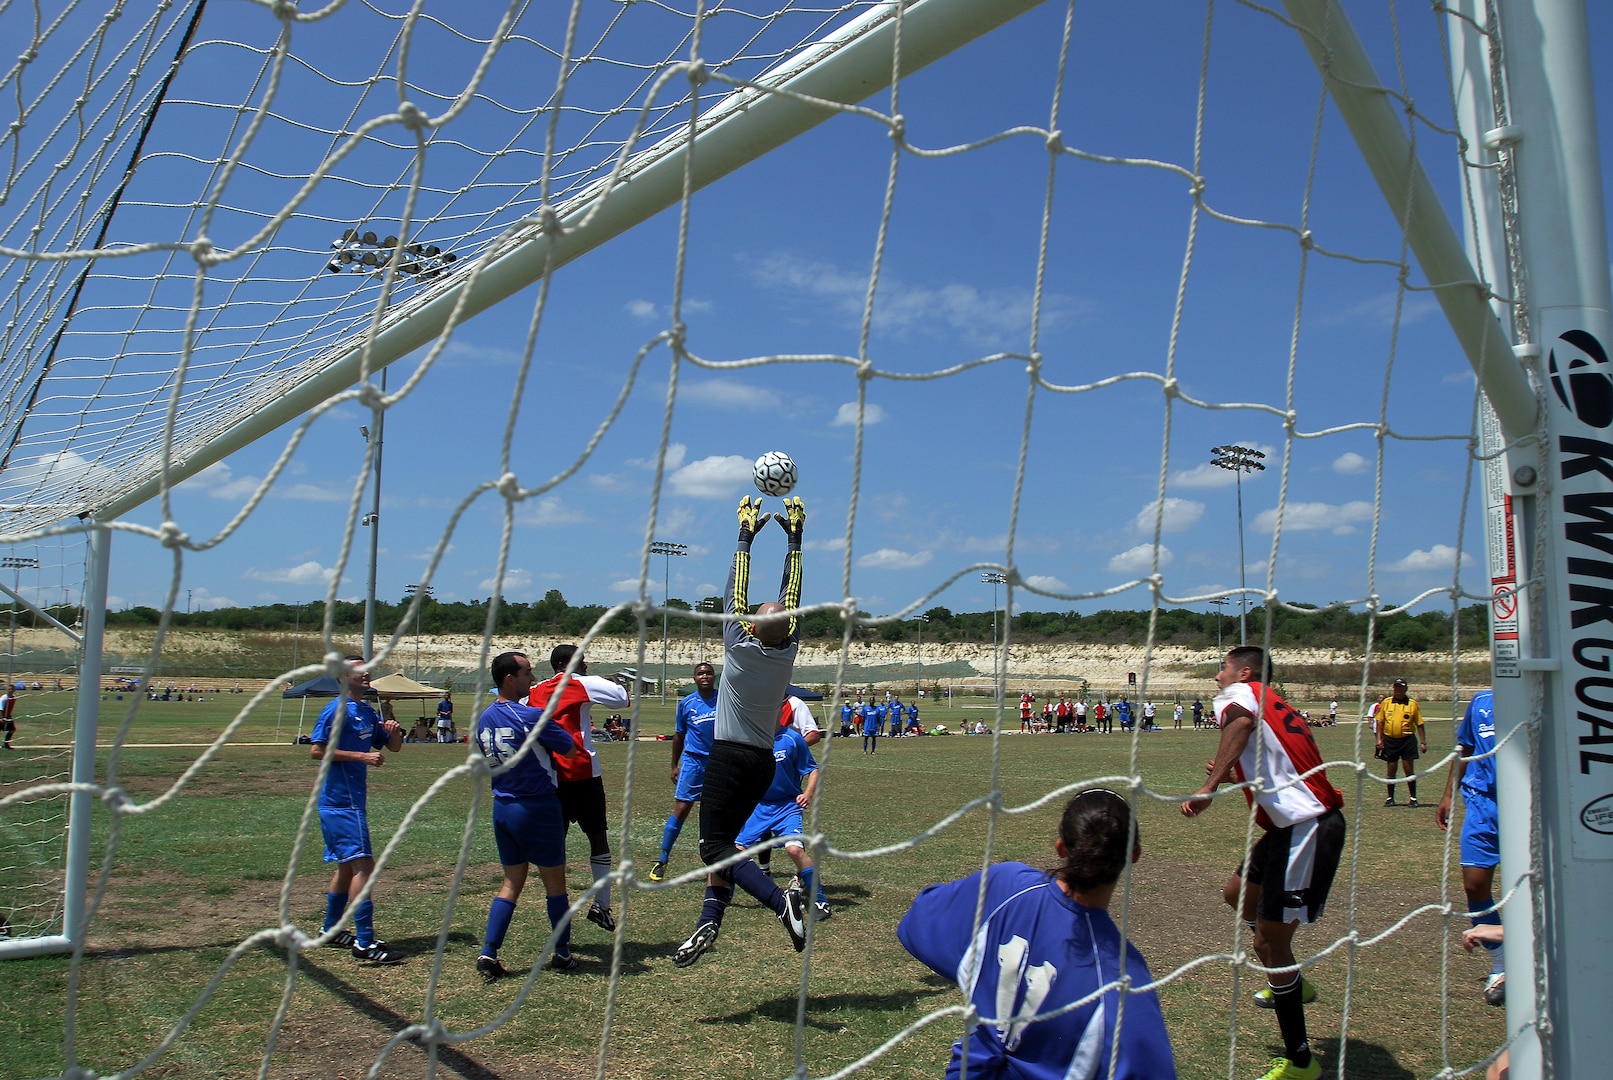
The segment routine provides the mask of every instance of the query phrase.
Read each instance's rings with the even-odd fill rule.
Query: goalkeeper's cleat
[[[719,925],[713,922],[702,922],[688,939],[679,946],[674,956],[675,967],[686,968],[691,966],[704,954],[713,948],[719,933]]]
[[[1506,976],[1504,972],[1491,973],[1488,978],[1483,992],[1483,996],[1486,1003],[1493,1006],[1504,1006],[1506,997]]]
[[[1418,808],[1420,804],[1417,798],[1414,796],[1409,798],[1408,806],[1411,808]]]
[[[351,931],[345,929],[335,932],[324,944],[329,948],[352,948],[356,943],[356,937]],[[322,935],[328,931],[321,931]]]
[[[832,911],[826,900],[820,900],[814,903],[814,915],[815,921],[820,922],[828,920],[832,916]]]
[[[476,961],[475,970],[485,983],[490,984],[506,977],[508,973],[497,958],[481,954]]]
[[[573,955],[568,953],[564,955],[556,952],[550,959],[548,966],[551,970],[562,972],[577,972],[581,967],[580,961]]]
[[[667,862],[663,860],[658,860],[652,866],[649,872],[649,880],[653,882],[660,882],[664,880],[667,872]]]
[[[352,956],[358,961],[370,964],[381,965],[388,965],[400,963],[404,960],[404,956],[401,952],[388,948],[384,942],[377,941],[366,947],[362,947],[355,944],[351,950]]]
[[[616,922],[610,909],[596,903],[591,906],[587,914],[587,920],[609,932],[614,932],[616,928]]]
[[[798,889],[785,890],[783,897],[784,903],[783,910],[778,913],[778,918],[785,928],[797,953],[803,951],[806,943],[806,927],[805,900]]]
[[[1286,1057],[1276,1057],[1272,1059],[1269,1070],[1259,1080],[1318,1080],[1322,1072],[1320,1062],[1313,1053],[1309,1066],[1299,1067]]]
[[[1271,988],[1268,986],[1256,992],[1253,996],[1255,1005],[1264,1009],[1275,1009],[1274,1000]],[[1301,998],[1302,1005],[1307,1005],[1316,1001],[1318,997],[1317,987],[1307,979],[1302,977]]]

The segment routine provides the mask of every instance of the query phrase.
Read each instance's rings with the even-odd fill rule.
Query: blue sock
[[[684,822],[679,820],[675,815],[669,814],[663,830],[663,836],[660,852],[659,861],[664,863],[669,861],[671,851],[681,832]]]
[[[329,930],[339,922],[346,908],[349,898],[349,893],[327,893],[327,907],[322,932]]]
[[[1475,904],[1471,899],[1468,903],[1470,914],[1470,919],[1474,926],[1483,924],[1501,925],[1500,911],[1493,910],[1493,903],[1488,900]],[[1492,973],[1504,972],[1504,956],[1501,942],[1483,942],[1484,948],[1488,951],[1492,964]]]
[[[708,884],[699,922],[721,925],[726,908],[732,900],[733,888],[727,885],[713,886]]]
[[[827,902],[822,886],[816,879],[815,867],[809,866],[799,871],[799,876],[801,883],[801,890],[805,895],[814,897],[817,902]]]
[[[516,908],[515,902],[502,897],[495,897],[491,903],[482,955],[495,958],[504,939]]]
[[[731,869],[734,884],[748,893],[777,914],[784,910],[784,893],[761,868],[751,859],[746,859]]]
[[[570,907],[568,897],[564,894],[547,896],[546,903],[548,917],[552,927],[558,927]],[[570,955],[569,943],[571,926],[569,922],[557,938],[554,955],[564,957]]]
[[[373,901],[366,899],[354,908],[354,931],[357,945],[361,948],[366,948],[375,942],[375,933],[373,927]]]

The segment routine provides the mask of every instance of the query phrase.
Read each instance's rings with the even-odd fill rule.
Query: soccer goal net
[[[20,52],[0,81],[0,387],[0,583],[12,600],[17,749],[0,760],[0,901],[24,998],[43,1000],[26,1074],[458,1072],[577,1074],[934,1075],[976,1023],[1010,1036],[1101,1000],[1114,1012],[1110,1051],[1079,1054],[1068,1075],[1119,1075],[1128,1003],[1158,996],[1181,1075],[1253,1075],[1285,1043],[1251,995],[1268,973],[1221,890],[1261,827],[1234,784],[1199,821],[1182,817],[1216,739],[1166,727],[1172,705],[1211,697],[1223,642],[1175,635],[1181,612],[1227,612],[1226,639],[1273,647],[1282,691],[1311,717],[1349,827],[1325,916],[1295,937],[1313,1052],[1337,1076],[1477,1076],[1509,1053],[1515,1076],[1578,1075],[1607,1042],[1582,1015],[1613,983],[1596,914],[1613,828],[1599,738],[1605,526],[1612,470],[1607,263],[1584,10],[1578,3],[1211,2],[1174,6],[1017,0],[452,5],[196,1],[150,7],[0,4],[0,36]],[[435,703],[418,661],[422,620],[437,600],[481,604],[459,641],[459,731],[488,704],[488,660],[517,647],[542,668],[556,639],[521,621],[572,596],[598,600],[567,639],[641,686],[676,628],[720,657],[721,611],[674,599],[720,594],[753,457],[790,453],[809,512],[802,618],[832,628],[804,645],[796,681],[825,685],[824,729],[857,694],[908,679],[879,648],[916,630],[922,686],[990,677],[990,706],[925,697],[922,727],[985,736],[912,740],[866,755],[826,738],[804,832],[835,911],[795,957],[771,922],[737,910],[710,960],[673,969],[705,887],[688,837],[664,880],[650,881],[670,797],[657,696],[634,694],[630,741],[600,750],[610,814],[610,873],[588,877],[573,836],[570,910],[586,970],[562,973],[532,885],[508,942],[525,977],[485,990],[473,969],[497,878],[481,755],[411,746],[371,776],[375,920],[408,961],[383,971],[326,950],[318,794],[328,773],[279,730],[285,690],[345,677],[342,656],[361,648],[375,673],[413,671],[422,714]],[[1011,860],[1046,864],[1065,800],[1094,785],[1123,793],[1150,856],[1124,873],[1109,912],[1151,964],[1152,983],[1120,975],[1049,1016],[1027,985],[1006,985],[990,1015],[909,958],[892,931],[920,888]],[[1461,793],[1448,832],[1433,823],[1467,703],[1495,683],[1497,776],[1501,857],[1492,890],[1506,927],[1506,1013],[1485,1004],[1483,964],[1466,955]],[[1369,714],[1406,672],[1427,716],[1420,816],[1393,809]],[[1127,710],[1112,736],[1048,735],[1015,706],[1045,682]],[[1103,650],[1023,638],[1026,612],[1145,611]],[[177,637],[180,613],[294,603],[293,630]],[[246,661],[208,659],[237,649],[277,659],[234,698]],[[990,648],[948,620],[990,609]],[[771,535],[758,543],[751,599],[770,578]],[[368,598],[362,642],[341,614]],[[610,933],[583,920],[614,895]],[[377,591],[410,599],[380,618]]]

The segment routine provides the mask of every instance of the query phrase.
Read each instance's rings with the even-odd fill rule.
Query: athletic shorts
[[[706,755],[685,753],[682,756],[674,794],[675,800],[683,802],[695,802],[701,799],[707,764]]]
[[[565,822],[558,797],[550,795],[514,799],[493,798],[493,832],[501,866],[533,864],[542,867],[562,866],[566,863]]]
[[[773,780],[776,766],[771,747],[764,748],[719,739],[714,743],[708,759],[706,779],[699,812],[699,847],[703,863],[709,866],[733,854],[738,839],[752,813],[761,802]]]
[[[762,803],[753,811],[736,840],[736,844],[741,847],[749,847],[761,841],[770,835],[785,836],[800,834],[803,830],[803,816],[801,807],[792,800],[784,803]]]
[[[1256,915],[1266,921],[1285,923],[1312,923],[1321,917],[1343,850],[1346,826],[1342,812],[1335,808],[1314,819],[1287,827],[1268,830],[1253,848],[1243,870],[1248,883],[1262,887]]]
[[[1496,803],[1491,796],[1463,788],[1464,815],[1460,838],[1460,864],[1465,867],[1493,868],[1499,865],[1498,822]]]
[[[1378,756],[1385,761],[1393,761],[1402,760],[1408,762],[1414,762],[1419,757],[1418,740],[1414,734],[1400,737],[1384,736],[1384,747]]]
[[[557,786],[558,798],[565,822],[576,823],[587,836],[606,832],[606,803],[602,777],[596,776],[585,780],[560,782]]]
[[[323,861],[344,864],[358,859],[374,857],[367,821],[367,812],[362,809],[338,809],[320,807],[319,812],[321,829],[326,847]]]

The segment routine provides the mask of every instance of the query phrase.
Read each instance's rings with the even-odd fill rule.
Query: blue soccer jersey
[[[367,794],[367,765],[361,762],[332,760],[318,802],[320,809],[365,809]],[[388,745],[391,739],[381,725],[381,716],[370,703],[346,699],[346,715],[334,749],[352,752],[367,753]],[[310,743],[330,745],[338,700],[332,701],[322,710],[310,735]]]
[[[708,700],[697,691],[680,700],[675,713],[675,734],[684,734],[683,755],[709,756],[711,747],[717,699],[715,688]]]
[[[982,1017],[967,1039],[955,1044],[946,1076],[959,1076],[961,1056],[967,1052],[969,1077],[1023,1080],[1093,1080],[1099,1078],[1170,1080],[1176,1076],[1168,1037],[1157,996],[1152,990],[1126,995],[1123,1013],[1117,988],[1073,1010],[1069,1006],[1119,978],[1123,967],[1135,986],[1153,982],[1141,954],[1124,940],[1105,910],[1085,907],[1066,896],[1049,873],[1012,861],[988,868],[983,919],[978,934],[973,923],[981,875],[923,889],[898,927],[898,939],[913,956],[963,989]],[[1115,1040],[1117,1019],[1120,1023],[1118,1051]]]
[[[563,726],[552,720],[537,733],[538,746],[510,770],[490,777],[494,798],[523,799],[555,794],[557,774],[551,753],[570,754],[576,750],[576,742]],[[500,765],[517,754],[542,716],[543,710],[500,698],[495,700],[481,715],[474,730],[477,745],[490,764]]]
[[[791,727],[781,727],[774,743],[773,752],[775,763],[775,772],[773,781],[762,800],[763,804],[793,801],[801,792],[804,778],[817,769],[818,765],[803,737]]]
[[[1495,727],[1493,715],[1493,693],[1489,690],[1478,692],[1470,703],[1456,730],[1456,741],[1459,746],[1471,748],[1472,754],[1493,754],[1495,747]],[[1494,756],[1487,756],[1466,763],[1461,783],[1464,790],[1494,798],[1496,790]]]
[[[918,726],[919,714],[919,709],[916,703],[908,705],[906,712],[907,716],[908,726],[913,727]]]

